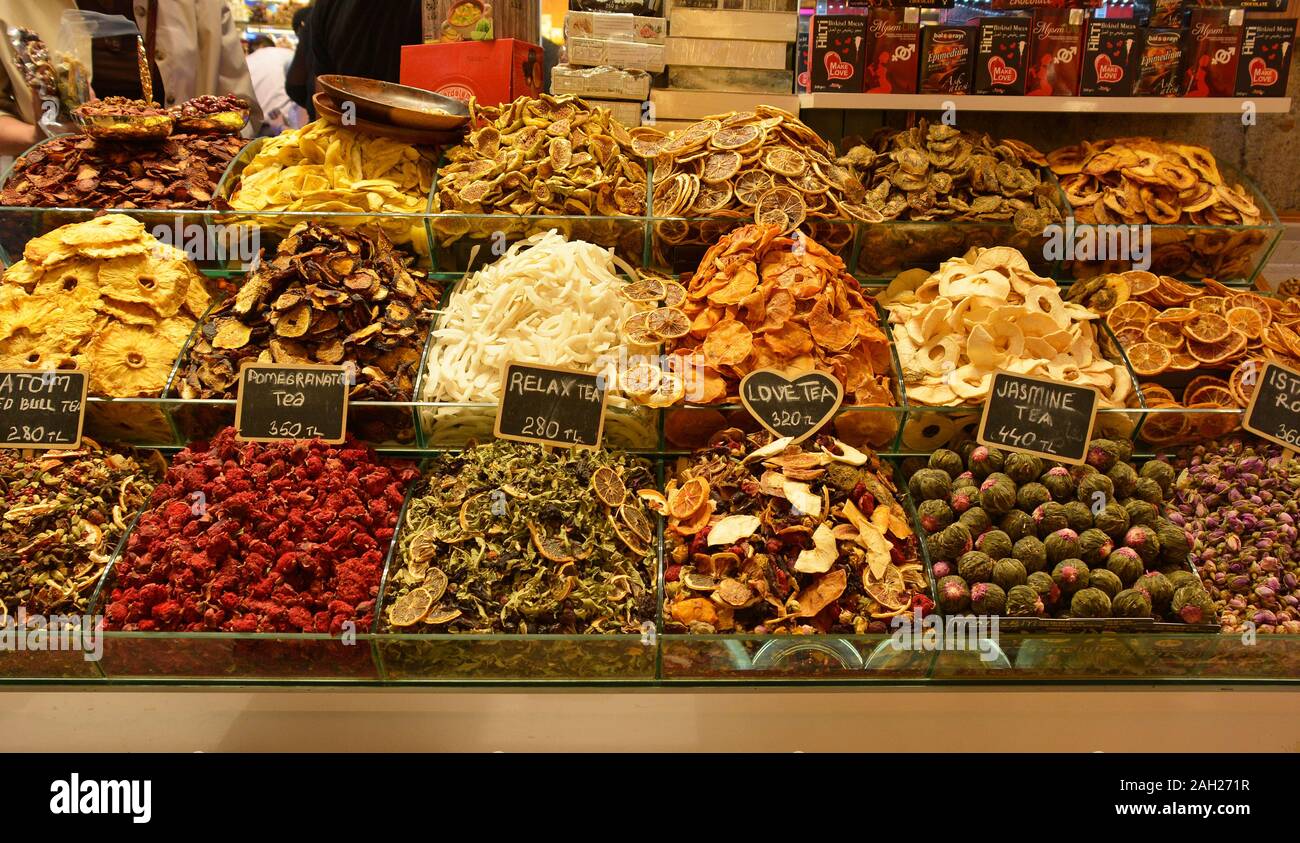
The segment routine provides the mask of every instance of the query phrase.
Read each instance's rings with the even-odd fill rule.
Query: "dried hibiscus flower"
[[[707,634],[731,632],[780,633],[884,633],[891,619],[933,607],[916,540],[888,470],[873,453],[862,452],[826,435],[798,446],[764,433],[746,436],[736,428],[718,432],[709,447],[681,460],[666,489],[668,564],[665,589],[665,621],[668,630]]]
[[[105,611],[108,629],[135,631],[342,632],[349,621],[362,633],[370,629],[384,560],[408,484],[419,476],[409,463],[377,460],[374,452],[350,440],[339,447],[311,442],[259,444],[237,442],[233,429],[225,429],[209,442],[196,442],[177,454],[128,540],[124,554],[115,566],[115,577]]]
[[[281,242],[275,258],[256,267],[235,295],[216,306],[202,326],[179,379],[182,398],[234,398],[242,362],[355,364],[358,372],[349,397],[354,401],[411,401],[424,343],[441,290],[421,273],[408,268],[411,258],[397,251],[381,230],[364,226],[349,230],[303,223]]]

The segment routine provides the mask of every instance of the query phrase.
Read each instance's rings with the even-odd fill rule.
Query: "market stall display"
[[[423,422],[433,443],[455,444],[490,436],[501,391],[502,367],[510,361],[589,371],[609,371],[613,385],[622,384],[621,378],[639,365],[638,358],[655,352],[653,345],[629,345],[621,326],[637,312],[637,305],[623,294],[637,274],[608,248],[565,238],[552,230],[512,244],[500,258],[456,284],[433,330],[425,367],[422,400],[455,404],[483,404],[487,407],[457,406],[424,409]],[[610,442],[626,447],[650,447],[656,440],[655,417],[615,395],[611,397],[605,432]]]
[[[890,619],[934,608],[915,536],[888,467],[875,456],[827,436],[800,446],[764,433],[747,436],[737,429],[718,432],[707,448],[679,461],[665,488],[666,535],[665,620],[667,631],[700,634],[731,632],[809,634],[886,632]]]
[[[1047,270],[1042,235],[1048,225],[1062,223],[1064,204],[1049,172],[1046,157],[1027,144],[1013,139],[996,140],[988,135],[937,123],[922,120],[909,130],[883,129],[867,143],[850,147],[837,162],[853,171],[866,188],[864,222],[898,221],[892,224],[864,228],[865,272],[879,278],[906,268],[928,266],[973,247],[996,244],[1014,247],[1030,257],[1039,271]]]
[[[1175,623],[1213,623],[1215,610],[1200,580],[1187,563],[1191,536],[1169,516],[1177,472],[1169,463],[1154,459],[1135,466],[1130,441],[1101,439],[1090,442],[1086,465],[1074,467],[1053,464],[1028,454],[1006,453],[967,441],[956,450],[938,449],[908,480],[908,492],[916,505],[936,583],[937,608],[945,614],[993,615],[1019,619],[1047,618],[1089,621],[1105,618],[1151,619]]]
[[[399,548],[387,582],[382,630],[409,632],[601,633],[636,632],[654,616],[654,560],[655,514],[649,508],[658,496],[649,463],[617,452],[587,450],[547,451],[537,446],[497,441],[433,459],[407,508],[397,540]]]
[[[569,95],[554,97],[544,94],[535,98],[523,97],[500,107],[471,107],[471,130],[463,143],[447,151],[445,164],[439,170],[434,209],[448,215],[435,220],[435,235],[444,247],[464,239],[483,240],[499,231],[510,240],[554,228],[572,239],[616,243],[622,255],[639,262],[640,227],[586,218],[644,215],[646,199],[646,168],[637,159],[629,131],[605,110],[588,106],[582,99]],[[539,216],[565,219],[527,220]]]
[[[1254,278],[1259,251],[1275,237],[1271,212],[1249,183],[1219,163],[1206,147],[1140,137],[1082,142],[1053,151],[1046,156],[1078,223],[1104,225],[1150,225],[1156,227],[1149,268],[1153,273],[1194,278]],[[1096,274],[1100,268],[1130,269],[1126,266],[1081,260],[1068,267],[1081,276]]]
[[[394,243],[427,255],[428,241],[422,216],[427,209],[434,176],[435,159],[432,151],[320,120],[265,140],[239,171],[220,205],[233,211],[253,212],[253,216],[233,218],[261,228],[262,232],[285,232],[314,212],[331,216],[335,225],[351,225],[369,222],[379,225]]]

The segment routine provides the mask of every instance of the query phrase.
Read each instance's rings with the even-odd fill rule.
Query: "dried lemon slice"
[[[595,471],[591,478],[591,487],[602,502],[611,507],[620,506],[627,497],[627,488],[623,481],[616,471],[609,467],[603,466]]]
[[[707,183],[716,183],[725,181],[733,177],[740,169],[742,157],[739,153],[727,150],[710,153],[705,159],[700,176],[701,180]]]
[[[620,388],[624,394],[635,399],[646,398],[653,394],[658,386],[664,374],[662,369],[654,364],[642,363],[625,370],[619,380]]]
[[[653,524],[641,509],[639,505],[633,504],[623,504],[618,511],[620,519],[636,537],[645,543],[650,543],[654,536]]]
[[[763,165],[768,169],[781,175],[793,178],[801,177],[808,167],[807,159],[798,151],[785,147],[779,147],[770,150],[763,156]]]
[[[663,306],[671,308],[679,308],[687,299],[688,293],[685,287],[679,283],[670,281],[664,283],[665,292],[662,301]]]
[[[650,311],[633,314],[625,319],[622,326],[622,331],[628,342],[637,345],[656,345],[659,341],[657,335],[649,327],[649,321]]]
[[[777,226],[783,234],[791,232],[804,222],[806,215],[806,207],[801,194],[793,189],[786,187],[776,187],[764,194],[755,207],[754,219],[757,223]]]
[[[449,582],[448,576],[440,568],[434,567],[430,567],[424,575],[425,587],[430,593],[434,603],[440,600],[445,593]]]
[[[691,324],[689,317],[680,309],[673,307],[661,307],[647,313],[647,327],[659,340],[667,340],[681,337],[689,333]]]
[[[627,285],[620,291],[623,297],[633,302],[642,303],[657,302],[665,296],[664,282],[660,279],[652,277],[647,277]]]
[[[774,180],[770,174],[761,170],[747,170],[738,174],[733,183],[733,190],[735,198],[745,206],[753,207],[758,204],[760,198],[774,187]]]
[[[429,589],[422,587],[417,587],[400,598],[389,608],[389,624],[394,627],[404,627],[413,625],[421,620],[426,616],[433,605],[434,599]]]

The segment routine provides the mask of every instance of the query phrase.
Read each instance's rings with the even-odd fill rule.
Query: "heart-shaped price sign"
[[[747,411],[768,431],[779,437],[792,437],[795,443],[801,441],[820,429],[838,410],[843,400],[843,386],[832,376],[822,372],[809,372],[790,377],[778,370],[762,369],[750,373],[740,383],[741,400]]]

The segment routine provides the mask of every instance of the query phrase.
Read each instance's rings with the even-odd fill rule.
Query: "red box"
[[[1240,9],[1194,9],[1191,13],[1183,72],[1183,97],[1233,97],[1237,77],[1237,68],[1243,32],[1244,12]]]
[[[1074,96],[1078,94],[1082,61],[1082,45],[1085,15],[1082,9],[1050,10],[1038,10],[1033,17],[1026,73],[1026,95]]]
[[[535,96],[541,92],[543,76],[543,52],[541,46],[513,39],[498,39],[493,41],[423,44],[402,46],[401,51],[400,82],[405,85],[421,88],[466,101],[475,98],[480,105],[491,106],[510,102],[521,96]]]
[[[891,9],[873,9],[869,17],[864,76],[865,93],[917,93],[920,39],[919,10],[915,8]]]

